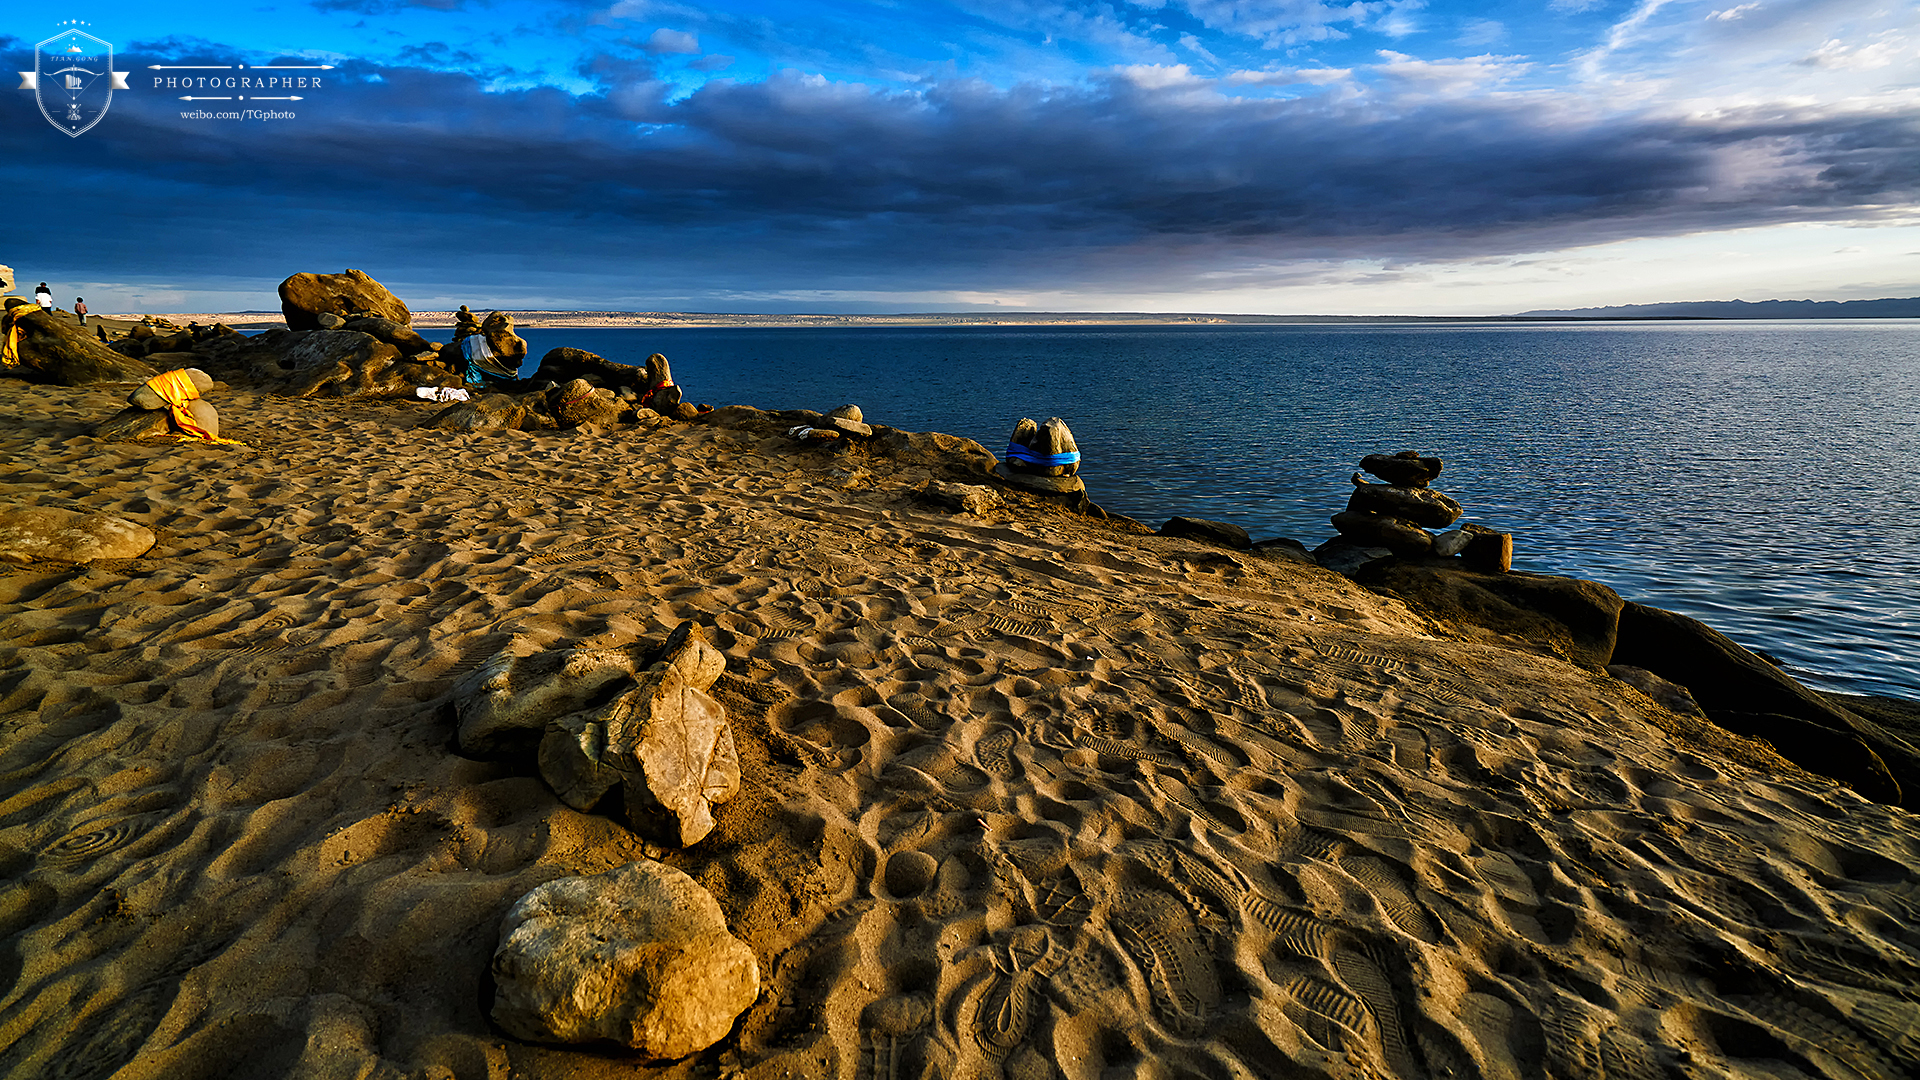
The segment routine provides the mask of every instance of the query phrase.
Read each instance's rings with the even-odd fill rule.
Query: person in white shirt
[[[53,298],[47,283],[43,282],[37,286],[34,296],[36,301],[43,310],[51,311],[53,307]]]

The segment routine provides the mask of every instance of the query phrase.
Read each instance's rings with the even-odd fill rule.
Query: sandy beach
[[[230,387],[209,394],[236,446],[96,440],[89,430],[124,405],[127,387],[53,387],[0,378],[0,500],[108,512],[156,529],[160,545],[137,560],[0,567],[0,1075],[12,1077],[750,1078],[1473,1077],[1908,1077],[1920,1068],[1920,840],[1910,813],[1874,802],[1605,676],[1535,653],[1472,642],[1319,566],[1147,534],[1016,492],[981,516],[948,514],[913,497],[925,481],[988,483],[980,447],[944,436],[828,450],[798,445],[752,409],[657,428],[463,434],[417,427],[439,406],[400,400],[293,400]],[[694,620],[727,658],[715,692],[731,715],[745,783],[694,848],[652,848],[611,816],[570,810],[525,760],[471,761],[455,749],[450,701],[459,679],[499,653],[645,642]],[[649,858],[681,868],[710,889],[759,962],[763,992],[724,1041],[679,1063],[643,1063],[615,1049],[524,1043],[491,1024],[489,963],[506,909],[536,884]]]

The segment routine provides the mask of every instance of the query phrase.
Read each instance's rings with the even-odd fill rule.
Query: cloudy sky
[[[0,260],[99,311],[267,309],[287,273],[360,267],[415,305],[719,311],[1114,310],[1461,315],[1687,299],[1920,296],[1920,6],[1908,0],[1108,0],[735,0],[314,0],[292,4],[64,2],[10,8],[0,40],[13,71],[34,68],[34,45],[80,19],[131,76],[97,127],[72,138],[42,118],[32,90],[13,91],[0,121],[0,176],[16,216]],[[154,86],[184,65],[225,65],[223,77],[274,64],[332,65],[299,102],[181,101],[182,96],[250,93]],[[257,108],[293,112],[287,119],[225,119],[203,114]]]

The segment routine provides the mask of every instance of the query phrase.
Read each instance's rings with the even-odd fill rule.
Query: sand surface
[[[1913,817],[1791,768],[1765,749],[1675,716],[1619,682],[1530,654],[1450,641],[1409,611],[1315,567],[1114,529],[1021,496],[984,518],[948,516],[907,497],[939,462],[793,447],[769,430],[689,425],[639,432],[462,435],[414,428],[437,408],[420,402],[318,403],[215,390],[224,432],[249,446],[100,442],[86,432],[121,406],[127,389],[35,387],[0,379],[0,500],[110,511],[158,529],[157,549],[121,563],[0,567],[0,1076],[69,1078],[444,1077],[1222,1077],[1905,1077],[1920,1067],[1920,842]],[[489,1024],[489,960],[504,911],[536,883],[649,856],[617,820],[566,809],[524,761],[479,762],[455,755],[448,706],[455,682],[499,650],[628,644],[689,619],[705,624],[730,664],[716,691],[734,716],[746,786],[697,848],[662,855],[710,887],[761,963],[765,991],[721,1045],[674,1065],[514,1041]]]

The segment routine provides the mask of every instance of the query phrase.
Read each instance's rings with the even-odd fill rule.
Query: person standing
[[[34,294],[35,300],[43,311],[51,311],[53,306],[53,298],[47,283],[41,282],[37,287]]]
[[[73,312],[84,327],[86,321],[88,310],[83,298],[76,297]]]

